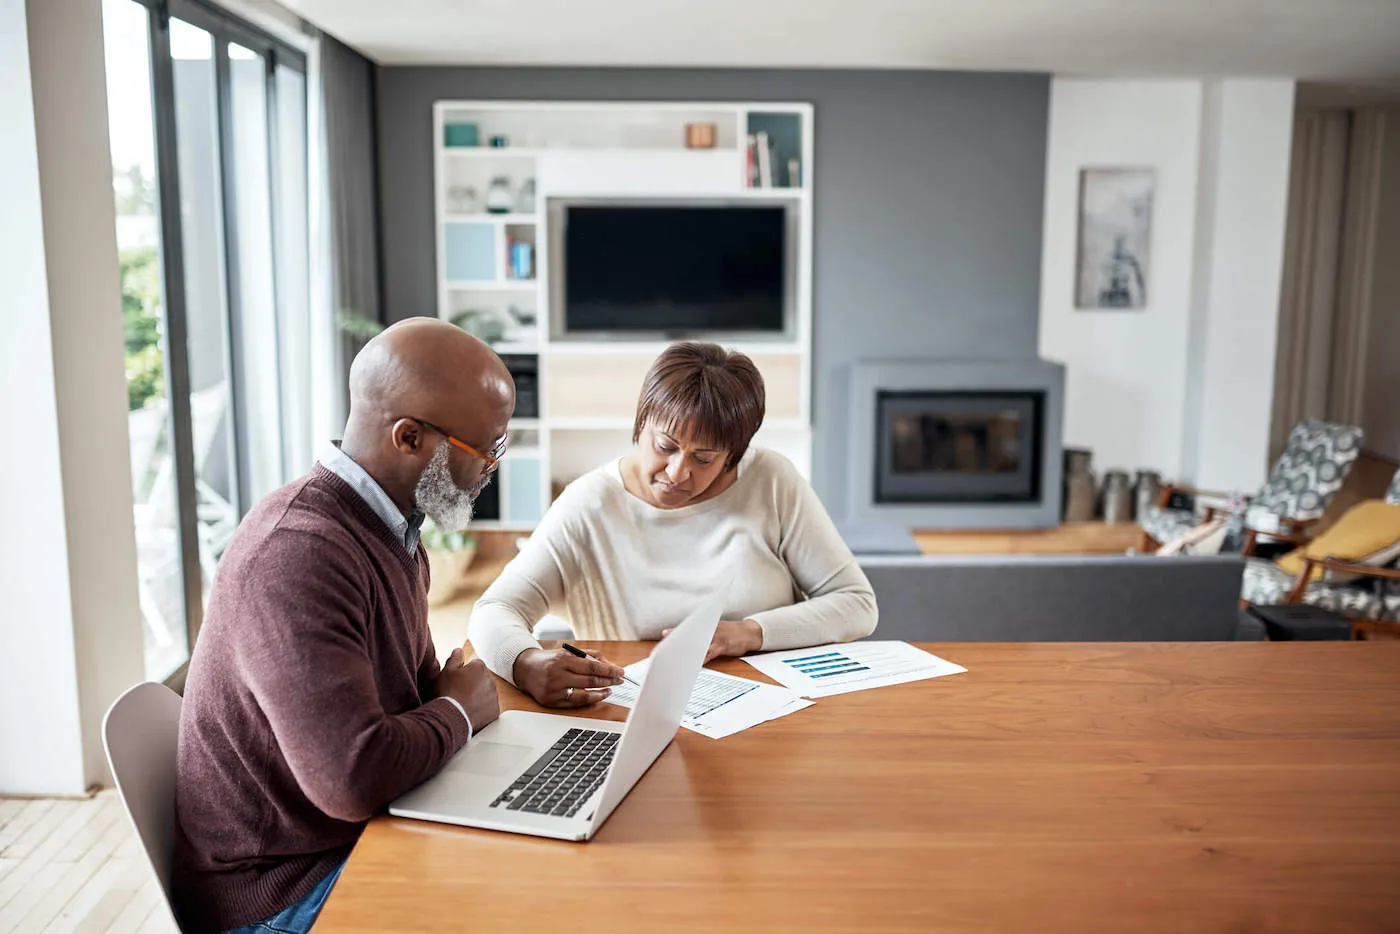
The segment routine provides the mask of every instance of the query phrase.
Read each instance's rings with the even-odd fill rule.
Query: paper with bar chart
[[[745,657],[749,664],[802,696],[816,698],[964,672],[965,668],[901,641],[865,641],[775,652]]]
[[[810,706],[813,702],[786,688],[729,675],[701,668],[681,722],[684,727],[712,738],[718,739]],[[628,682],[612,687],[607,701],[628,708],[635,706],[639,688]],[[638,683],[643,682],[649,669],[649,658],[625,667],[628,676]]]

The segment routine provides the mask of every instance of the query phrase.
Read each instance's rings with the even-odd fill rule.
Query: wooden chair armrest
[[[1387,580],[1400,581],[1400,569],[1370,566],[1328,557],[1321,558],[1303,555],[1304,568],[1298,575],[1284,603],[1296,604],[1300,602],[1309,582],[1313,579],[1314,568]]]
[[[1261,529],[1246,524],[1243,526],[1244,542],[1241,550],[1242,556],[1249,557],[1254,554],[1259,537],[1262,536],[1270,540],[1286,542],[1300,546],[1305,544],[1313,537],[1309,528],[1319,522],[1320,518],[1313,519],[1281,519],[1281,524],[1290,527],[1288,531]]]
[[[1305,566],[1310,570],[1315,564],[1326,570],[1392,581],[1400,581],[1400,568],[1377,567],[1331,558],[1319,558],[1304,556]]]

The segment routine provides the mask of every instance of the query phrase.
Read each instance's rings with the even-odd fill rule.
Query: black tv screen
[[[755,204],[747,206],[609,206],[575,205],[566,208],[564,242],[564,325],[567,332],[783,332],[784,322],[786,210],[781,206]]]

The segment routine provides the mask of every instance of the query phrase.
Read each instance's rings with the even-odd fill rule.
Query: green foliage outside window
[[[144,408],[150,401],[163,399],[165,391],[163,357],[160,340],[161,324],[161,296],[159,263],[157,249],[153,246],[122,250],[119,257],[120,265],[129,411]]]

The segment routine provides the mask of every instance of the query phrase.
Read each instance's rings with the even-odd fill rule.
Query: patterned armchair
[[[1274,539],[1299,544],[1307,540],[1309,527],[1318,521],[1349,473],[1361,449],[1363,434],[1360,428],[1317,421],[1303,421],[1292,430],[1284,450],[1259,493],[1252,498],[1246,520],[1247,551],[1260,533]],[[1216,508],[1207,506],[1199,516],[1196,510],[1167,510],[1166,505],[1173,492],[1186,492],[1204,496],[1211,495],[1179,486],[1166,486],[1158,505],[1140,519],[1144,534],[1143,550],[1147,551],[1179,537],[1213,516]]]
[[[1327,558],[1304,557],[1305,569],[1295,578],[1272,562],[1252,558],[1247,561],[1242,588],[1242,600],[1247,603],[1262,605],[1301,603],[1322,607],[1357,620],[1395,624],[1400,621],[1400,557],[1385,566],[1377,567]],[[1400,506],[1400,471],[1396,471],[1385,496],[1386,502]],[[1330,579],[1333,574],[1347,575],[1347,582]]]

